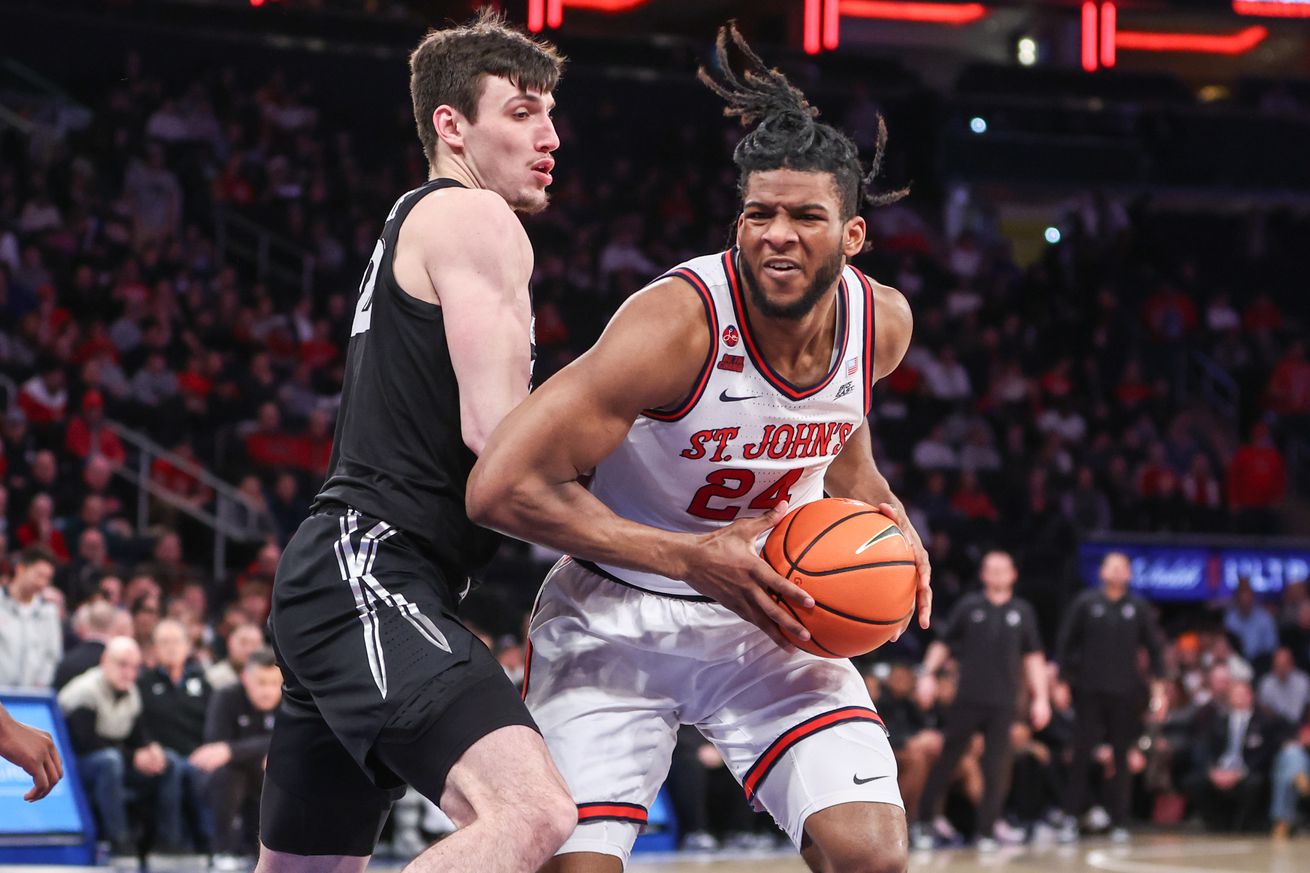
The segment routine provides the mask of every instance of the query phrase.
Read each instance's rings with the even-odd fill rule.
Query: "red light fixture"
[[[988,7],[978,2],[956,3],[916,2],[918,0],[838,0],[841,15],[852,17],[961,25],[976,21],[986,16],[989,11]]]
[[[1116,42],[1117,8],[1114,2],[1106,2],[1100,8],[1100,63],[1102,67],[1111,68],[1115,66],[1116,60]]]
[[[1191,52],[1235,56],[1249,52],[1266,39],[1269,33],[1267,28],[1257,25],[1229,34],[1213,34],[1119,31],[1116,36],[1117,45],[1124,49],[1164,52]]]
[[[805,0],[803,24],[803,47],[805,52],[812,55],[820,53],[822,49],[822,11],[823,0]]]
[[[619,13],[629,11],[646,4],[650,0],[528,0],[527,22],[529,31],[538,33],[546,27],[557,28],[562,25],[564,6],[607,13]]]
[[[1097,41],[1098,37],[1097,21],[1098,11],[1095,3],[1090,0],[1085,0],[1081,8],[1081,58],[1082,68],[1087,72],[1093,72],[1098,69],[1099,62]]]
[[[1310,3],[1305,0],[1233,0],[1233,8],[1234,12],[1241,15],[1267,17],[1296,18],[1310,18]]]

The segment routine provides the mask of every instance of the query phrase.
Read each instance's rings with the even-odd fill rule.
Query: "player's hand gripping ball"
[[[796,647],[823,657],[846,658],[868,653],[890,640],[914,610],[917,578],[914,557],[910,544],[897,525],[873,506],[854,500],[831,498],[811,502],[789,513],[774,529],[765,543],[762,555],[776,572],[813,596],[816,605],[804,610],[778,599],[811,632],[811,640],[803,641],[783,632]]]

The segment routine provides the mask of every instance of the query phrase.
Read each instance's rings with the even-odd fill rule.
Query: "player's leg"
[[[960,761],[966,751],[980,722],[980,708],[957,700],[947,712],[943,732],[943,748],[930,773],[917,809],[907,810],[915,821],[930,822],[939,814],[949,786]]]
[[[415,858],[407,868],[415,873],[433,873],[460,870],[494,873],[535,870],[545,862],[573,831],[578,813],[539,733],[524,725],[509,725],[487,734],[470,746],[448,771],[439,804],[459,829]],[[407,780],[427,796],[424,783],[431,779],[408,767]],[[394,755],[407,754],[397,748]]]
[[[977,835],[981,838],[992,837],[1009,789],[1013,760],[1011,737],[1014,714],[1010,707],[988,707],[983,726],[984,746],[982,758],[983,780],[983,796],[978,810]]]
[[[816,873],[905,873],[908,861],[908,838],[904,811],[898,806],[885,803],[855,802],[829,807],[813,814],[806,821],[801,853],[808,866]]]
[[[678,728],[677,699],[690,682],[685,671],[701,665],[694,657],[681,658],[657,641],[686,631],[692,622],[681,612],[688,604],[625,588],[565,559],[551,572],[542,588],[531,624],[529,659],[525,669],[525,699],[576,802],[577,826],[544,869],[553,873],[617,873],[622,870],[670,765]]]
[[[898,787],[895,756],[862,679],[849,662],[825,659],[770,644],[752,650],[753,657],[743,664],[737,659],[719,666],[731,680],[714,685],[733,689],[709,717],[697,722],[745,788],[748,797],[764,806],[817,870],[863,873],[902,873],[908,853],[905,814]]]

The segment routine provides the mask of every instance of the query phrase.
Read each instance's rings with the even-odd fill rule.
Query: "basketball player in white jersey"
[[[809,606],[809,596],[774,573],[758,556],[759,539],[791,508],[830,494],[877,504],[900,525],[917,553],[920,625],[927,626],[930,610],[929,567],[922,545],[873,460],[867,419],[873,383],[896,368],[910,340],[911,316],[902,294],[867,279],[847,261],[865,247],[865,223],[858,213],[871,174],[866,178],[850,138],[816,121],[804,96],[751,52],[733,28],[729,33],[746,58],[746,73],[736,77],[728,66],[726,31],[717,42],[723,83],[701,76],[745,122],[761,122],[735,150],[743,202],[734,249],[688,261],[629,299],[595,346],[528,399],[494,433],[469,479],[469,515],[482,524],[567,552],[543,585],[532,619],[524,696],[579,807],[579,825],[547,870],[575,873],[621,870],[667,771],[679,724],[695,724],[718,749],[752,802],[770,811],[815,871],[898,873],[906,867],[907,834],[893,751],[863,683],[850,661],[816,657],[786,645],[778,627],[809,637],[772,595]]]

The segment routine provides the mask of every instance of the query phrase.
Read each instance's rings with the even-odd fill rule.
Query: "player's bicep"
[[[543,476],[555,483],[573,480],[592,469],[621,443],[642,410],[673,404],[688,394],[697,377],[708,347],[708,332],[699,303],[692,299],[693,311],[682,291],[661,283],[635,295],[619,310],[595,346],[554,376],[511,413],[493,436],[479,464],[478,475],[499,481]]]
[[[448,350],[459,388],[462,435],[467,446],[478,454],[497,425],[528,393],[531,371],[530,304],[527,290],[531,272],[530,245],[517,219],[500,198],[470,198],[460,214],[447,210],[434,216],[433,226],[424,228],[426,240],[424,264],[441,305]]]

